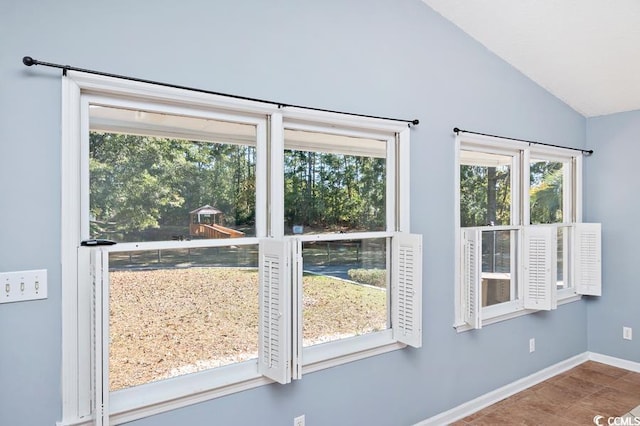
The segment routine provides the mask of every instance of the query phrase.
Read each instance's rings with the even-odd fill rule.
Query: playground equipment
[[[202,238],[216,239],[219,238],[236,238],[245,236],[243,232],[221,225],[224,217],[223,212],[216,208],[209,205],[205,205],[190,212],[190,223],[189,230],[190,236]]]

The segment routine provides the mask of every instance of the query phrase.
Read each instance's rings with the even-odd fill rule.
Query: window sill
[[[514,307],[503,310],[498,314],[494,314],[488,317],[483,316],[482,323],[483,327],[493,324],[539,311],[535,310],[525,309],[521,307]],[[559,292],[557,304],[558,306],[581,300],[582,296],[577,294],[571,290]],[[458,333],[464,332],[474,329],[466,323],[462,322],[456,322],[454,327]],[[509,305],[515,304],[514,302],[510,302]]]
[[[271,380],[260,375],[257,371],[257,360],[249,361],[173,378],[112,392],[110,396],[110,424],[120,424],[201,402],[271,383]]]
[[[205,401],[275,382],[258,374],[256,360],[251,360],[245,362],[215,369],[173,378],[112,392],[110,396],[110,424],[120,424]],[[393,341],[392,330],[382,331],[312,346],[304,349],[303,354],[304,364],[302,370],[303,375],[403,348],[407,345]],[[93,424],[92,417],[84,417],[57,422],[57,426],[80,426]]]
[[[302,374],[305,374],[336,366],[392,351],[405,348],[405,344],[399,343],[393,339],[392,330],[385,330],[378,332],[369,334],[317,345],[303,349],[302,357],[303,361]]]

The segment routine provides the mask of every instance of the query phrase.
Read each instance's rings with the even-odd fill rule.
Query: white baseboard
[[[610,356],[592,352],[587,352],[589,360],[595,361],[631,371],[636,372],[640,372],[640,363]]]
[[[585,352],[553,365],[528,376],[506,385],[437,415],[417,423],[415,426],[440,426],[455,422],[471,414],[541,382],[570,369],[590,359],[587,352]]]
[[[572,368],[589,360],[594,361],[635,372],[640,372],[640,363],[591,352],[585,352],[558,363],[490,392],[430,418],[424,420],[413,426],[439,426],[449,424],[459,420],[501,400],[524,390],[530,387]]]

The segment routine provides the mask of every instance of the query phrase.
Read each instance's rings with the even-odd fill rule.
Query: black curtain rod
[[[510,140],[531,144],[547,146],[551,147],[567,149],[572,150],[579,151],[587,155],[591,155],[595,152],[592,150],[586,150],[582,149],[563,146],[540,142],[521,139],[507,137],[489,134],[471,131],[460,129],[456,127],[453,130],[456,135],[460,133],[466,133],[484,136],[493,137]]]
[[[349,115],[375,119],[380,119],[407,123],[409,127],[419,124],[419,120],[415,119],[411,120],[385,117],[339,111],[284,103],[280,102],[229,94],[173,84],[144,79],[110,73],[64,65],[52,63],[36,60],[29,56],[25,56],[22,60],[23,64],[27,66],[39,65],[61,69],[66,77],[67,71],[75,71],[138,82],[191,91],[228,97],[236,99],[258,102],[276,105],[280,108],[285,107],[292,107],[324,112]]]

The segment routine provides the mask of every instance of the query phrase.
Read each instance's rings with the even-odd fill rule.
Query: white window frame
[[[285,236],[283,220],[274,230],[274,237],[293,241],[292,245],[300,250],[301,243],[311,241],[330,241],[381,238],[388,239],[395,243],[387,244],[387,271],[392,270],[393,264],[390,260],[394,255],[394,251],[399,249],[393,245],[409,231],[409,170],[407,162],[409,158],[409,128],[404,128],[393,135],[388,133],[388,129],[363,129],[358,122],[345,123],[343,118],[322,113],[312,113],[313,121],[309,120],[310,114],[306,111],[301,111],[303,121],[297,111],[293,114],[287,109],[287,115],[283,121],[283,129],[288,130],[296,130],[384,141],[386,148],[385,156],[386,170],[386,231],[357,232],[338,234],[312,234],[296,236]],[[295,264],[294,290],[296,295],[295,311],[293,328],[297,331],[298,338],[294,344],[296,356],[294,360],[294,379],[298,379],[304,374],[344,363],[347,359],[354,360],[406,347],[393,328],[393,316],[398,310],[392,306],[393,300],[388,297],[388,313],[390,328],[384,330],[306,347],[302,345],[302,255],[297,251],[292,257]],[[359,151],[354,147],[341,147],[337,152],[347,155],[371,156],[368,151]],[[284,192],[281,199],[273,199],[274,203],[284,206]],[[415,341],[411,341],[412,345],[421,346]],[[283,151],[292,147],[281,146]],[[388,295],[392,293],[391,284],[388,290]],[[405,167],[399,167],[400,161]]]
[[[573,247],[573,233],[576,226],[582,222],[582,169],[583,159],[582,154],[574,150],[536,145],[490,136],[463,134],[456,135],[455,144],[455,177],[454,181],[455,189],[454,205],[455,217],[455,316],[454,327],[459,333],[530,313],[536,311],[524,308],[524,271],[523,244],[525,227],[543,226],[556,228],[561,227],[571,230],[566,237],[569,242],[569,247]],[[516,175],[516,180],[512,179],[512,201],[511,206],[512,226],[478,227],[485,230],[498,229],[518,229],[517,282],[517,296],[516,300],[482,308],[480,312],[471,313],[471,318],[464,301],[466,287],[462,280],[464,274],[461,256],[461,241],[462,229],[460,225],[460,150],[476,151],[502,155],[514,155],[512,175]],[[530,200],[529,189],[529,168],[530,159],[561,162],[571,166],[565,167],[563,177],[568,189],[563,192],[563,223],[547,225],[529,225]],[[576,285],[572,281],[569,287],[553,291],[552,307],[582,299],[582,295],[577,293]],[[570,275],[573,279],[575,267],[572,263]],[[563,254],[568,257],[566,249]]]
[[[306,373],[412,345],[421,345],[421,270],[422,252],[420,236],[408,237],[410,218],[409,191],[409,150],[410,130],[406,123],[276,105],[72,71],[62,78],[62,196],[61,251],[62,273],[62,418],[58,426],[99,424],[96,414],[99,392],[104,396],[105,422],[118,424],[277,381],[285,383]],[[267,372],[253,360],[112,392],[97,387],[95,354],[91,353],[91,339],[100,335],[92,325],[91,303],[99,299],[85,283],[90,273],[90,250],[79,249],[79,242],[88,237],[88,163],[89,103],[111,106],[156,110],[162,104],[161,112],[235,121],[255,125],[258,129],[256,146],[259,153],[256,168],[256,237],[238,239],[191,241],[189,245],[207,247],[257,243],[261,241],[284,241],[284,206],[283,175],[284,124],[296,126],[316,126],[355,135],[383,136],[387,142],[387,163],[393,171],[392,180],[387,183],[387,231],[378,233],[394,241],[394,250],[411,253],[419,260],[414,276],[406,284],[416,299],[418,320],[409,334],[390,329],[344,340],[303,355],[294,342],[287,347],[292,353],[287,365],[292,370],[283,376]],[[99,249],[103,254],[120,251],[184,248],[186,242],[178,241],[125,243]],[[301,322],[293,311],[287,320],[301,328]],[[346,234],[345,238],[357,238],[357,234]],[[391,286],[399,286],[395,278]],[[343,237],[331,235],[331,240]]]

